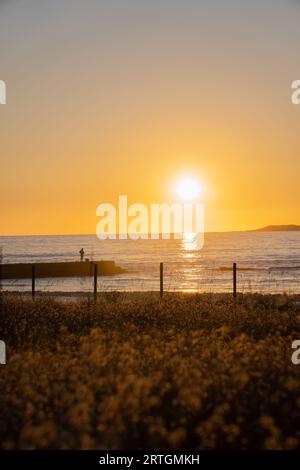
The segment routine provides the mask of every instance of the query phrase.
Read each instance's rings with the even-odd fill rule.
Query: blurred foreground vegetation
[[[56,448],[63,449],[184,448],[203,449],[246,448],[289,449],[300,448],[300,368],[291,363],[292,341],[300,338],[300,306],[289,296],[245,295],[235,301],[227,295],[200,295],[166,294],[161,301],[157,294],[100,294],[97,305],[83,301],[57,301],[50,299],[32,300],[2,295],[0,318],[0,337],[7,344],[7,364],[0,367],[0,444],[1,448],[42,449]]]

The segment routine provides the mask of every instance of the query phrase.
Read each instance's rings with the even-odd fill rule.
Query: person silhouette
[[[84,255],[84,250],[82,247],[80,251],[79,250],[80,256],[80,260],[83,261]]]

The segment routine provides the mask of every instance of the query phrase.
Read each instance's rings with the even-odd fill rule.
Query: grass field
[[[100,294],[97,305],[83,301],[56,301],[52,299],[29,300],[3,295],[0,316],[0,337],[7,344],[7,364],[0,366],[0,444],[2,448],[41,449],[57,448],[62,449],[186,448],[200,449],[263,448],[289,449],[300,448],[300,368],[291,363],[291,341],[300,338],[300,307],[291,297],[248,295],[234,300],[228,296],[166,294],[162,301],[156,294]]]

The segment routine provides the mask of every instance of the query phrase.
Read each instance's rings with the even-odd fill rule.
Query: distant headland
[[[294,231],[300,231],[300,225],[294,225],[290,224],[292,225],[269,225],[258,229],[248,230],[252,232],[258,232],[256,231],[263,232],[268,232]]]

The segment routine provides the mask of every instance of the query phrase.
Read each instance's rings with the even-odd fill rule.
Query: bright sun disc
[[[187,178],[182,180],[181,180],[178,186],[177,191],[177,192],[181,199],[188,201],[191,201],[195,199],[199,196],[200,192],[200,188],[199,183],[195,180],[191,178]]]

